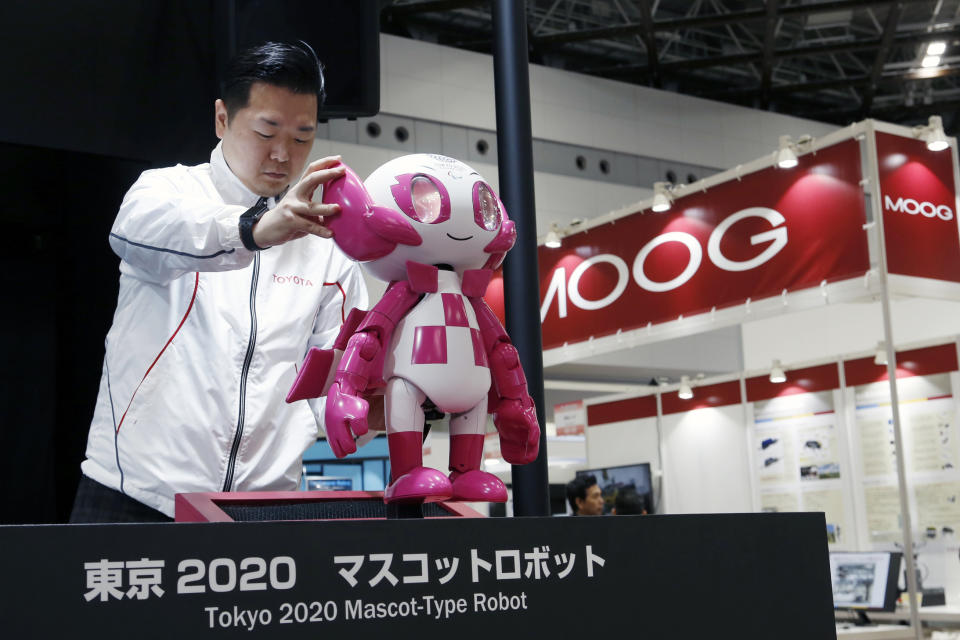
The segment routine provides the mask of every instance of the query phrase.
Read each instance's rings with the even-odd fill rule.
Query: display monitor
[[[594,475],[604,499],[604,513],[609,514],[614,506],[616,497],[618,492],[625,489],[633,489],[644,499],[646,513],[654,513],[654,506],[650,463],[641,463],[636,464],[576,471],[577,476]]]
[[[902,553],[898,552],[830,552],[829,557],[834,604],[835,609],[847,609],[859,611],[894,611],[899,593],[897,585]]]

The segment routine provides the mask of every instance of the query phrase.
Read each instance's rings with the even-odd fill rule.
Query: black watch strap
[[[267,198],[261,196],[256,204],[241,215],[239,221],[239,235],[244,247],[251,251],[260,251],[265,249],[255,243],[253,235],[253,226],[264,214],[268,209]]]

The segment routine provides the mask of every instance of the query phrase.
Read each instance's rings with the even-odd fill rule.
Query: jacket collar
[[[226,204],[241,205],[249,208],[257,203],[259,196],[247,188],[229,167],[224,157],[222,149],[222,141],[211,151],[210,163],[212,180],[215,187]],[[277,200],[285,194],[287,189],[278,196],[268,199],[268,205],[272,207],[276,206]]]

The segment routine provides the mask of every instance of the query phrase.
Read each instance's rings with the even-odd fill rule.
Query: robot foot
[[[434,469],[421,466],[414,468],[398,478],[387,487],[384,494],[385,503],[410,502],[436,502],[445,501],[451,498],[452,490],[450,480],[440,472]]]
[[[452,500],[461,501],[506,502],[507,492],[504,483],[494,475],[480,470],[476,469],[461,473],[456,471],[451,474],[452,486]]]

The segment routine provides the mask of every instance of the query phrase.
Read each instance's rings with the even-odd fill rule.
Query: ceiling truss
[[[957,134],[960,122],[955,112],[960,98],[960,0],[528,0],[526,4],[530,61],[535,63],[762,109],[842,124],[869,116],[904,124],[917,124],[933,113],[941,114],[950,133]],[[385,0],[381,27],[385,32],[488,53],[492,45],[490,0]],[[926,69],[920,67],[928,43],[945,41],[947,48],[938,66]]]

